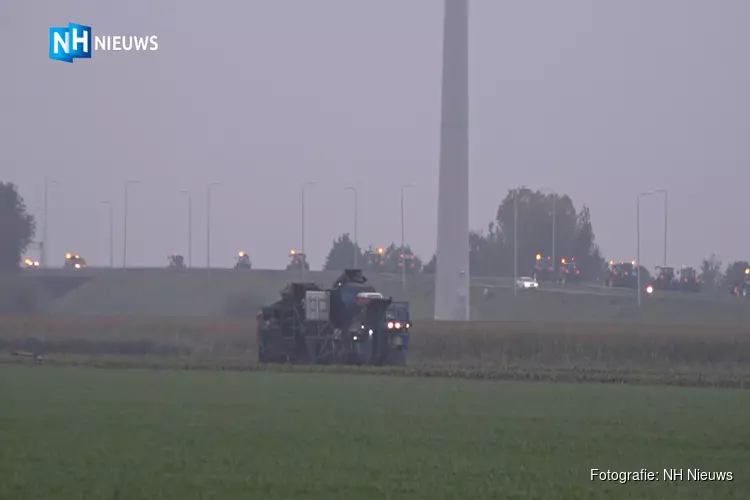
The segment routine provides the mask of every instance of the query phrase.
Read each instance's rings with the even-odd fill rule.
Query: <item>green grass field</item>
[[[222,316],[241,313],[251,317],[264,305],[277,300],[279,292],[288,281],[300,279],[297,272],[212,270],[173,271],[156,269],[102,272],[83,285],[49,304],[47,313],[68,315],[207,316]],[[472,319],[482,321],[525,321],[563,323],[617,323],[739,325],[750,326],[750,301],[726,297],[719,298],[686,294],[668,294],[646,299],[640,311],[636,306],[635,293],[631,290],[609,290],[588,286],[567,286],[544,284],[542,291],[514,296],[508,279],[475,279],[472,283]],[[413,318],[433,318],[433,277],[421,275],[409,278],[407,289],[403,291],[398,276],[373,275],[370,281],[377,289],[397,300],[410,300]],[[338,272],[310,272],[305,278],[325,287],[331,286]],[[490,294],[484,297],[485,288]]]
[[[460,380],[336,375],[159,371],[0,366],[0,498],[17,500],[122,499],[359,499],[593,499],[750,499],[750,462],[748,458],[750,394],[745,391],[638,387],[587,384],[493,383]],[[732,482],[657,482],[643,483],[591,482],[591,469],[623,471],[693,468],[734,473]]]

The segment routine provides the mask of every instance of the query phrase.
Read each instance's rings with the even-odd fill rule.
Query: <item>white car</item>
[[[538,282],[534,278],[530,277],[519,277],[516,282],[516,288],[523,290],[532,290],[538,288]]]

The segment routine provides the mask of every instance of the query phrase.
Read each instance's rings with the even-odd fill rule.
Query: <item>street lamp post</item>
[[[556,207],[557,193],[555,189],[551,188],[542,188],[539,192],[548,192],[552,194],[552,254],[553,270],[557,269],[556,252]]]
[[[354,247],[353,266],[356,270],[357,266],[358,256],[359,251],[357,234],[358,216],[358,203],[357,188],[348,186],[343,189],[345,190],[352,191],[354,196]]]
[[[305,248],[305,191],[307,187],[312,186],[318,183],[315,181],[308,181],[303,183],[301,187],[301,252],[304,257],[304,261],[300,262],[300,267],[301,281],[304,281],[305,275],[305,268],[307,263],[309,262]]]
[[[192,195],[189,191],[185,190],[181,190],[180,192],[187,195],[188,199],[188,267],[192,269]]]
[[[104,205],[108,206],[109,218],[109,267],[113,269],[113,209],[111,201],[105,201],[99,202]]]
[[[652,191],[640,193],[637,199],[637,260],[638,294],[638,305],[640,308],[641,302],[640,259],[640,201],[641,197],[654,195],[658,193],[664,195],[664,237],[663,260],[663,267],[667,265],[668,217],[668,197],[667,190],[663,189],[658,189]]]
[[[208,185],[207,192],[207,212],[206,245],[206,257],[207,261],[206,268],[210,271],[211,259],[210,261],[211,239],[211,198],[212,188],[221,184],[218,182],[212,182]]]
[[[664,237],[663,260],[663,266],[667,267],[667,255],[668,217],[668,194],[666,189],[658,189],[653,192],[660,193],[664,195]]]
[[[636,214],[637,224],[637,242],[636,263],[637,285],[637,299],[638,307],[641,307],[642,300],[641,295],[641,272],[640,249],[640,201],[642,197],[654,195],[656,191],[642,192],[637,197],[637,209]]]
[[[126,181],[124,187],[124,215],[123,238],[123,269],[127,269],[127,232],[128,224],[127,226],[128,218],[128,196],[129,186],[132,185],[139,184],[139,181],[130,180],[132,181]]]
[[[406,268],[405,239],[404,216],[404,191],[406,188],[413,187],[413,183],[410,183],[401,185],[401,194],[400,198],[401,206],[401,253],[400,251],[401,259],[402,283],[402,289],[405,290],[406,288]]]
[[[48,207],[48,189],[49,185],[59,185],[59,181],[45,179],[44,186],[44,205],[43,209],[44,215],[43,241],[41,251],[42,266],[47,267],[48,263],[47,259],[48,255]]]
[[[518,207],[517,205],[518,189],[516,189],[513,199],[514,215],[514,279],[513,283],[514,295],[517,295],[518,287],[517,282],[518,278],[517,261],[517,237]]]

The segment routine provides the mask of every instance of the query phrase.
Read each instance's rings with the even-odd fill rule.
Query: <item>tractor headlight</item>
[[[402,328],[401,327],[401,323],[397,322],[395,324],[395,328],[398,329]]]
[[[374,333],[372,329],[370,329],[369,332],[370,337],[372,334],[373,336],[373,332]]]
[[[394,323],[392,322],[388,322],[387,324],[387,328],[389,329],[393,329],[394,325]]]

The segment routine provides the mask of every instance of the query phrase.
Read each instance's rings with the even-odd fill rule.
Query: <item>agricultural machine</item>
[[[555,281],[556,279],[555,266],[550,256],[544,257],[540,254],[536,254],[536,262],[534,268],[532,269],[531,276],[536,282],[549,281]]]
[[[186,268],[183,256],[178,254],[174,254],[168,257],[168,268],[175,268],[182,269]]]
[[[700,292],[701,286],[700,280],[697,276],[696,269],[691,267],[682,267],[678,272],[679,290],[687,292]]]
[[[330,289],[321,289],[317,284],[309,282],[292,282],[281,293],[281,300],[261,310],[257,316],[258,359],[261,363],[278,362],[326,364],[390,365],[405,365],[411,326],[408,302],[393,302],[367,284],[367,280],[360,269],[346,269]]]
[[[671,291],[679,289],[679,284],[677,281],[674,268],[666,266],[656,266],[655,269],[656,273],[651,283],[655,290],[664,291]]]
[[[412,251],[408,251],[400,253],[399,263],[398,265],[399,273],[404,265],[406,266],[406,273],[413,273],[418,271],[418,260]]]
[[[234,267],[236,269],[251,269],[252,265],[248,255],[244,251],[240,251],[236,259],[237,261]]]
[[[610,261],[609,265],[606,272],[605,282],[605,286],[612,287],[617,287],[638,288],[638,269],[635,262],[636,261],[615,263],[614,261]]]
[[[374,251],[371,246],[367,251],[364,252],[364,256],[366,264],[366,268],[374,272],[384,272],[385,268],[385,248],[379,247]]]
[[[77,254],[67,253],[66,255],[66,259],[64,264],[64,268],[79,269],[86,268],[87,266],[86,261],[81,256]]]
[[[300,270],[304,268],[305,271],[309,271],[309,264],[306,259],[306,255],[304,253],[300,253],[295,250],[291,250],[289,255],[290,259],[290,263],[287,265],[286,270]]]
[[[744,275],[744,279],[733,287],[731,293],[734,295],[742,297],[750,297],[750,268],[746,268]]]
[[[580,283],[582,278],[580,269],[578,267],[575,261],[575,257],[572,257],[569,262],[566,258],[561,258],[561,266],[557,280],[562,283]]]

